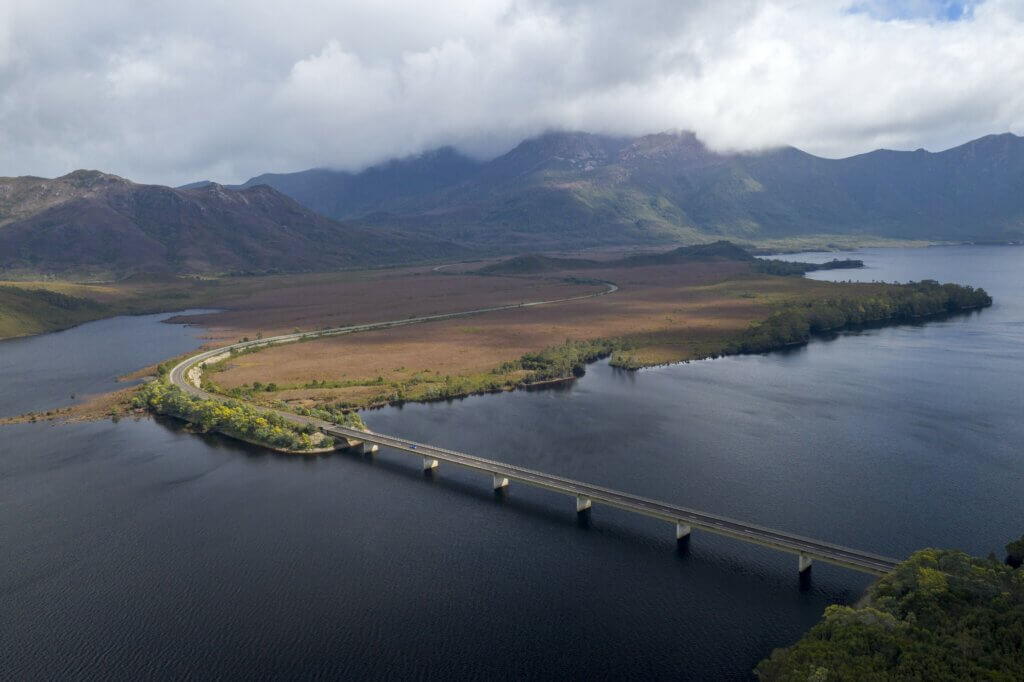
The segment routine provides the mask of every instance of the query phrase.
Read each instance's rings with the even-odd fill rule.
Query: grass
[[[606,355],[618,367],[633,368],[706,358],[736,352],[753,352],[806,341],[810,333],[864,320],[860,313],[834,316],[821,305],[845,300],[847,312],[882,298],[896,286],[876,283],[847,284],[759,273],[748,261],[714,261],[587,269],[588,277],[617,282],[621,290],[611,295],[527,309],[517,308],[476,316],[311,340],[234,355],[206,368],[204,379],[210,387],[227,396],[291,410],[319,410],[330,416],[395,402],[436,400],[484,392],[508,390],[538,382],[567,379],[580,374],[586,362]],[[407,269],[402,271],[169,281],[87,285],[45,283],[25,285],[28,295],[39,297],[85,317],[111,311],[138,312],[156,308],[203,306],[231,307],[223,312],[185,320],[210,327],[215,344],[306,329],[477,308],[498,304],[566,297],[595,291],[595,285],[569,281],[572,270],[531,277],[485,277]]]
[[[487,392],[509,390],[539,382],[572,378],[582,373],[585,362],[610,355],[613,366],[636,368],[742,352],[759,352],[807,341],[811,335],[849,324],[920,317],[949,311],[950,292],[971,290],[930,285],[911,290],[907,285],[831,283],[797,278],[746,274],[708,283],[663,288],[664,280],[649,281],[653,273],[678,272],[678,268],[657,268],[633,274],[637,283],[612,296],[569,305],[480,316],[470,326],[460,320],[308,341],[301,350],[285,346],[232,356],[209,368],[208,378],[221,393],[270,405],[278,402],[311,408],[360,409],[407,401],[429,401]],[[981,291],[976,301],[968,294],[961,303],[964,308],[986,305],[987,297]],[[648,281],[646,290],[638,283]]]
[[[90,321],[123,314],[142,314],[197,307],[220,297],[223,289],[215,280],[189,280],[173,278],[168,280],[134,281],[118,283],[90,284],[39,280],[35,281],[0,282],[0,339],[25,336],[56,331]]]
[[[110,310],[108,306],[91,299],[73,295],[49,288],[33,286],[0,285],[0,338],[16,337],[53,331],[108,315]]]
[[[250,277],[181,277],[165,276],[100,283],[77,283],[48,280],[0,281],[0,339],[51,332],[93,320],[117,315],[154,313],[197,308],[226,309],[201,320],[191,318],[186,320],[217,328],[218,340],[272,334],[337,326],[344,324],[460,310],[584,293],[597,289],[595,285],[495,277],[481,283],[481,278],[459,275],[439,277],[428,268],[406,268]]]
[[[630,369],[744,352],[759,352],[806,342],[812,334],[868,322],[912,319],[988,305],[990,298],[983,292],[953,285],[844,284],[783,277],[736,277],[712,284],[683,287],[695,302],[688,306],[683,300],[653,308],[637,305],[632,314],[609,328],[605,309],[614,297],[595,302],[573,328],[578,335],[531,350],[506,359],[501,356],[517,346],[506,343],[522,331],[515,326],[536,325],[532,315],[503,320],[498,316],[480,318],[471,335],[464,334],[465,324],[440,324],[403,331],[391,330],[356,337],[310,341],[320,347],[315,353],[305,348],[301,359],[285,346],[250,356],[225,360],[213,369],[225,374],[228,395],[248,396],[260,401],[282,400],[303,405],[331,405],[351,410],[405,401],[437,400],[484,392],[508,390],[538,382],[567,379],[582,374],[585,363],[609,355],[613,365]],[[288,381],[283,376],[330,369],[332,365],[352,372],[343,376]],[[238,376],[251,376],[266,371],[266,378],[254,392],[255,381],[238,383]],[[559,331],[544,328],[530,339],[549,339]],[[600,334],[611,329],[620,330],[618,334]],[[377,364],[367,367],[369,357]]]

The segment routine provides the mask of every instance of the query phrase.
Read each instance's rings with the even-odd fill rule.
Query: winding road
[[[490,475],[495,489],[507,487],[511,481],[549,490],[576,498],[577,512],[588,512],[594,502],[676,524],[676,540],[688,541],[691,529],[695,528],[799,555],[799,570],[806,571],[814,559],[877,575],[884,575],[896,567],[898,560],[685,507],[472,455],[392,436],[367,432],[280,410],[260,407],[295,423],[313,425],[325,433],[340,438],[365,449],[367,443],[422,457],[425,470],[435,469],[441,461]],[[208,350],[185,359],[169,371],[170,382],[189,394],[207,399],[226,400],[224,396],[208,393],[190,380],[189,371],[207,362],[229,356],[232,351],[259,348],[315,338],[397,327],[513,309],[565,303],[611,294],[619,289],[615,284],[606,282],[604,291],[579,296],[515,304],[328,329],[317,332],[301,332],[242,342]]]

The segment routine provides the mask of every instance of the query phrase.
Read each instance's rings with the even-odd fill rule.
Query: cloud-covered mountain
[[[711,235],[752,240],[807,235],[856,235],[916,239],[971,241],[1008,241],[1024,239],[1024,138],[1009,134],[991,135],[939,153],[879,150],[845,159],[825,159],[788,147],[757,153],[714,153],[691,134],[658,134],[629,139],[580,133],[553,133],[529,140],[489,162],[475,162],[448,148],[370,168],[360,173],[315,170],[279,175],[262,175],[245,184],[268,183],[313,210],[335,218],[429,234],[475,247],[509,249],[703,239]]]
[[[37,273],[119,275],[131,273],[203,273],[315,271],[441,257],[459,250],[432,238],[346,225],[315,213],[264,184],[237,192],[209,182],[191,190],[136,184],[114,175],[82,170],[51,180],[32,177],[0,178],[0,271]]]
[[[417,0],[292,0],[287,7],[241,0],[179,0],[172,5],[132,0],[6,0],[0,4],[0,74],[4,102],[0,110],[0,167],[12,174],[59,175],[77,167],[103,168],[141,181],[178,184],[202,177],[236,182],[267,169],[298,169],[323,166],[358,170],[381,161],[450,145],[475,158],[490,158],[543,131],[577,129],[632,136],[656,130],[691,129],[714,150],[756,150],[787,144],[833,158],[880,147],[941,149],[991,131],[1024,131],[1024,5],[1018,0],[822,0],[815,2],[768,0],[644,0],[637,2],[546,0],[421,1]]]

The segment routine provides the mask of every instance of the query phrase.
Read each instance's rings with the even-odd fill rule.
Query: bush
[[[272,412],[264,411],[234,400],[220,401],[188,395],[176,387],[161,381],[152,381],[144,386],[133,399],[132,404],[146,407],[158,413],[178,417],[199,426],[205,430],[214,430],[243,439],[268,444],[281,449],[294,450],[310,449],[312,445],[309,435],[316,430],[311,426],[294,423]]]
[[[820,621],[793,647],[777,650],[757,667],[761,680],[806,680],[816,673],[821,680],[1018,680],[1024,667],[1024,574],[992,560],[973,557],[954,550],[925,549],[915,553],[869,590],[867,606],[856,608],[830,605]]]

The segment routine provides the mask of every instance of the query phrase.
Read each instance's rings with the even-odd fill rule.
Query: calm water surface
[[[183,353],[198,346],[197,336],[202,330],[181,325],[158,324],[173,315],[165,313],[152,315],[123,316],[86,323],[71,329],[35,337],[0,340],[0,417],[65,406],[86,395],[105,393],[125,386],[116,382],[117,376]],[[207,311],[194,309],[176,314],[195,314]]]
[[[815,566],[809,589],[800,589],[794,557],[695,532],[688,555],[675,552],[673,527],[596,506],[586,527],[578,524],[570,499],[513,484],[508,497],[494,497],[487,479],[445,467],[425,478],[412,458],[386,451],[373,460],[344,455],[309,459],[279,457],[220,438],[189,435],[170,422],[124,420],[72,426],[22,425],[0,431],[0,677],[307,676],[421,678],[592,678],[747,679],[759,658],[799,637],[829,603],[855,601],[869,581],[865,576],[823,564]],[[366,415],[373,428],[895,556],[925,545],[955,546],[983,554],[1020,535],[1019,501],[1024,490],[1024,295],[1024,249],[1009,246],[858,251],[870,268],[817,275],[903,281],[928,277],[984,285],[997,299],[991,310],[929,324],[850,333],[788,353],[724,359],[625,373],[599,363],[570,388],[475,397],[455,402],[384,409]],[[22,411],[32,396],[9,394],[7,365],[0,363],[0,389],[9,411]],[[54,351],[52,336],[26,340],[22,363],[32,363],[31,344]],[[148,329],[153,341],[187,331],[154,322]],[[34,365],[41,384],[59,378],[42,357]],[[102,343],[119,348],[127,342],[112,333]]]

